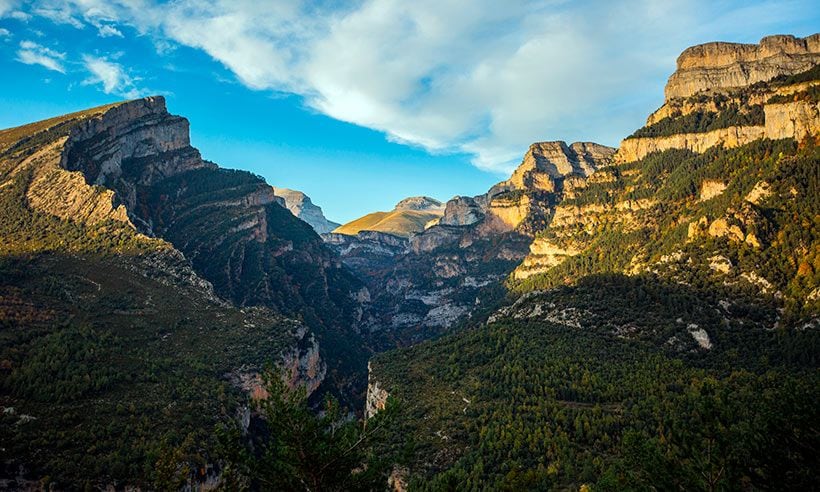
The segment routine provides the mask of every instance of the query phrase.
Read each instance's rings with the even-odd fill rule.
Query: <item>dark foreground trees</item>
[[[286,385],[278,372],[268,370],[263,377],[267,398],[258,400],[254,404],[255,413],[261,418],[253,420],[250,432],[244,433],[236,427],[225,427],[220,430],[221,447],[226,463],[222,479],[222,487],[226,490],[297,490],[314,491],[382,490],[387,482],[387,472],[394,459],[374,453],[374,443],[384,435],[383,429],[390,424],[396,407],[391,403],[387,409],[364,423],[351,414],[347,414],[333,397],[328,396],[318,413],[310,407],[304,387],[291,388]]]

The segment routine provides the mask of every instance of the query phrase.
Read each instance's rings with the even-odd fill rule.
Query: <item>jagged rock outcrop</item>
[[[465,226],[473,224],[482,220],[485,214],[481,206],[475,198],[457,196],[447,202],[445,208],[444,212],[437,225],[448,226]]]
[[[726,188],[726,183],[720,180],[704,180],[701,184],[699,196],[699,201],[706,201],[721,195]]]
[[[577,142],[568,146],[565,142],[559,141],[533,143],[525,155],[523,161],[512,175],[510,179],[499,184],[496,189],[501,188],[521,190],[538,190],[550,192],[561,191],[556,189],[556,179],[572,175],[587,177],[593,173],[597,168],[608,163],[614,153],[613,149],[599,144],[588,142]]]
[[[365,418],[368,419],[376,415],[379,411],[384,410],[389,394],[384,388],[381,388],[379,382],[374,379],[372,375],[372,371],[370,363],[368,363],[368,382],[365,409]]]
[[[670,78],[665,89],[665,96],[667,101],[674,98],[685,98],[702,91],[716,91],[752,85],[757,82],[766,81],[780,75],[795,74],[806,70],[820,62],[820,34],[816,34],[800,39],[790,35],[777,35],[764,37],[759,44],[748,44],[715,42],[694,46],[684,50],[677,60],[677,68]]]
[[[274,194],[284,200],[284,205],[293,215],[309,224],[317,233],[322,234],[329,233],[341,225],[335,222],[330,221],[325,217],[321,208],[313,203],[309,197],[300,191],[277,187],[273,187]]]
[[[755,205],[747,201],[738,208],[729,208],[725,214],[710,221],[706,217],[702,217],[689,223],[687,230],[687,239],[690,241],[704,235],[718,238],[722,237],[734,242],[745,243],[754,248],[760,248],[763,242],[769,239],[761,234],[767,229],[768,221]]]

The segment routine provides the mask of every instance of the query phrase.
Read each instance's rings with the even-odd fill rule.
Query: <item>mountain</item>
[[[391,212],[376,212],[368,214],[336,228],[332,233],[354,236],[363,231],[369,231],[385,233],[401,237],[408,237],[412,234],[423,231],[430,222],[439,218],[443,212],[441,202],[428,197],[412,197],[400,201]]]
[[[324,215],[321,208],[312,203],[311,199],[302,192],[285,188],[281,188],[273,187],[274,194],[284,200],[284,206],[296,217],[306,222],[319,234],[325,234],[330,232],[339,227],[340,224],[327,220]]]
[[[366,283],[371,294],[371,302],[362,324],[375,348],[383,349],[415,343],[448,331],[504,296],[505,290],[501,283],[527,254],[534,233],[548,221],[556,204],[583,188],[592,171],[611,162],[615,149],[592,143],[539,142],[530,147],[510,179],[497,184],[486,193],[475,197],[456,197],[445,204],[439,218],[407,239],[379,232],[359,232],[356,236],[333,234],[325,238],[347,265]],[[437,202],[409,198],[414,209],[432,206],[439,212],[442,208]]]
[[[395,489],[442,490],[812,490],[817,482],[820,408],[820,71],[814,37],[768,36],[758,45],[711,43],[683,51],[661,107],[616,149],[589,142],[542,141],[530,145],[513,175],[478,196],[457,196],[444,204],[426,197],[407,198],[394,208],[347,224],[348,232],[320,234],[297,215],[320,216],[304,194],[274,188],[252,173],[221,169],[190,145],[187,119],[169,113],[161,96],[117,103],[0,131],[0,487],[12,489],[264,489],[263,480],[282,474],[293,489],[306,469],[312,483],[347,489],[377,480]],[[269,364],[282,369],[282,380],[262,375]],[[363,426],[344,407],[363,410]]]
[[[198,454],[202,472],[192,476],[193,482],[211,480],[219,474],[216,429],[248,413],[248,395],[259,390],[259,373],[268,363],[284,367],[290,385],[307,387],[308,393],[333,392],[354,403],[362,396],[367,351],[355,328],[361,315],[366,290],[310,227],[279,205],[271,187],[250,173],[222,169],[204,159],[190,144],[187,119],[169,114],[160,96],[104,106],[0,132],[0,338],[0,403],[2,407],[2,475],[26,489],[30,481],[49,476],[56,488],[85,483],[149,486],[159,478],[153,471],[159,461]]]
[[[374,415],[392,398],[406,411],[383,450],[414,449],[394,467],[398,480],[424,491],[463,486],[496,490],[754,489],[811,487],[816,478],[818,433],[814,426],[820,401],[820,271],[818,267],[820,160],[817,89],[820,73],[812,54],[818,35],[801,40],[787,36],[765,37],[760,46],[710,44],[685,50],[667,89],[667,100],[633,136],[583,178],[581,160],[563,162],[566,175],[557,187],[555,157],[539,163],[544,148],[531,148],[520,170],[497,189],[525,189],[527,213],[508,214],[530,250],[504,282],[506,289],[488,297],[492,284],[478,293],[486,308],[473,310],[461,327],[433,340],[371,358],[366,414]],[[439,224],[485,224],[495,198],[481,197],[453,200]],[[432,228],[410,240],[432,256],[441,243],[418,241],[436,231]],[[469,257],[462,235],[455,234],[454,259]],[[565,156],[572,146],[550,145]]]

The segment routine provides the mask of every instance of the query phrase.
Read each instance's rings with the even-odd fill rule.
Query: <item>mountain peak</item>
[[[284,201],[285,206],[293,215],[306,222],[319,234],[329,233],[338,227],[340,224],[330,221],[325,217],[321,208],[313,203],[309,197],[301,191],[277,187],[272,187],[273,193]]]
[[[578,142],[568,145],[563,141],[546,141],[532,144],[525,155],[522,162],[509,179],[503,184],[514,189],[543,189],[554,192],[554,179],[572,175],[587,177],[599,167],[608,163],[616,150],[593,142]]]
[[[397,203],[394,209],[395,211],[406,210],[425,211],[430,210],[434,210],[438,211],[443,210],[444,205],[439,200],[424,196],[415,196],[406,198]]]

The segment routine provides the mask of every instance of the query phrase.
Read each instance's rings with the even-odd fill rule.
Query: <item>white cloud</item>
[[[21,21],[28,21],[31,17],[31,15],[26,13],[22,11],[16,10],[18,11],[13,11],[7,14],[9,16],[8,17]]]
[[[122,32],[114,27],[108,24],[101,24],[97,26],[100,37],[123,37]]]
[[[740,24],[745,32],[768,33],[779,22],[803,19],[812,2],[761,0],[748,7],[744,2],[709,2],[705,0],[627,0],[622,2],[547,0],[404,0],[362,0],[339,7],[339,2],[261,2],[257,0],[180,0],[166,4],[151,0],[40,0],[36,5],[57,22],[96,26],[101,36],[103,28],[127,25],[152,36],[164,51],[176,44],[202,49],[234,73],[240,82],[253,89],[299,93],[311,108],[338,119],[382,131],[392,140],[418,145],[435,152],[460,151],[471,153],[479,168],[508,171],[529,143],[541,139],[596,140],[612,144],[640,124],[648,112],[661,102],[663,81],[674,68],[675,57],[688,45],[736,33]]]
[[[132,99],[140,97],[141,93],[135,86],[136,79],[129,75],[122,65],[104,58],[84,54],[83,59],[86,69],[90,72],[91,76],[83,82],[88,85],[101,84],[103,91],[107,94],[114,94],[128,99]]]
[[[84,24],[73,16],[73,10],[69,4],[51,7],[42,7],[34,9],[33,14],[42,17],[44,17],[56,23],[70,25],[76,28],[82,28]]]
[[[42,66],[50,70],[65,73],[65,69],[62,62],[65,58],[65,53],[56,51],[31,41],[22,41],[17,52],[17,60],[25,64]]]
[[[11,37],[12,35],[12,33],[8,30],[4,28],[0,28],[0,38]]]

